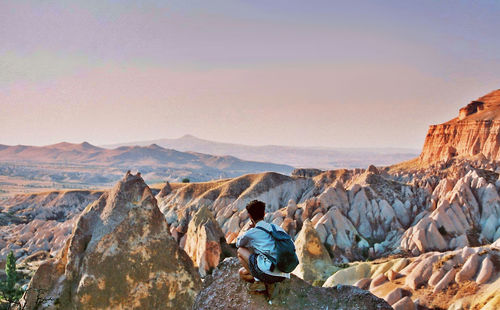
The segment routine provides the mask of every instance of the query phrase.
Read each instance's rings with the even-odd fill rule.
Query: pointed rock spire
[[[139,175],[128,174],[108,193],[103,194],[101,198],[85,209],[78,220],[68,241],[58,257],[43,264],[35,274],[30,283],[28,291],[24,298],[26,302],[26,309],[36,309],[36,289],[42,289],[48,292],[42,296],[50,299],[43,308],[55,307],[54,301],[58,301],[57,307],[64,309],[74,308],[78,309],[115,308],[146,309],[175,308],[182,309],[191,308],[194,299],[201,286],[200,278],[187,254],[181,249],[169,234],[166,222],[151,191]]]

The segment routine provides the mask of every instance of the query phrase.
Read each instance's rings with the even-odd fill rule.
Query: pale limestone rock
[[[442,251],[446,249],[448,247],[447,243],[438,230],[435,223],[431,222],[428,226],[426,233],[426,241],[427,239],[429,243],[427,249],[433,249]]]
[[[455,276],[457,272],[457,268],[453,268],[449,270],[444,276],[436,285],[433,290],[433,293],[436,293],[441,291],[447,288],[449,284],[454,282]]]
[[[440,269],[434,272],[431,276],[428,282],[429,285],[433,287],[435,287],[447,272],[448,271],[443,268],[440,268]]]
[[[359,288],[367,290],[369,287],[372,280],[371,278],[363,278],[359,280],[353,285]]]
[[[287,217],[290,218],[294,218],[294,215],[297,209],[297,207],[296,202],[292,199],[290,199],[287,206]]]
[[[378,286],[388,281],[387,275],[381,274],[374,278],[373,278],[370,284],[370,291],[371,291]]]
[[[415,305],[410,297],[406,296],[407,297],[404,297],[400,300],[394,304],[392,306],[394,310],[414,310],[416,309]]]
[[[458,284],[459,283],[470,280],[476,273],[478,268],[479,262],[479,254],[475,253],[469,256],[469,257],[459,272],[456,273],[455,280]]]
[[[355,265],[338,271],[327,279],[323,285],[323,287],[332,287],[338,284],[352,285],[360,279],[365,278],[369,278],[371,271],[371,265],[368,263],[360,263]]]
[[[487,283],[495,271],[494,268],[493,262],[491,261],[489,256],[488,256],[482,261],[479,273],[476,279],[476,283],[481,284]]]
[[[299,264],[293,272],[293,273],[306,281],[311,282],[311,283],[316,280],[324,280],[331,274],[328,274],[329,269],[332,265],[331,259],[318,234],[309,220],[305,220],[302,228],[295,241],[296,253],[299,260]]]
[[[391,305],[395,304],[398,301],[403,297],[403,289],[398,287],[391,291],[384,299]]]
[[[406,208],[404,204],[398,199],[396,199],[393,205],[393,208],[397,217],[398,221],[403,225],[401,226],[407,227],[410,223],[410,218]]]
[[[398,272],[391,269],[387,272],[387,276],[389,280],[390,281],[392,282],[393,281],[399,277],[401,276]]]
[[[326,229],[324,224],[318,223],[314,225],[314,227],[316,231],[317,232],[321,242],[323,244],[325,243],[328,235],[328,233]],[[315,224],[313,223],[315,222],[311,221],[313,225]]]
[[[235,216],[233,216],[224,224],[223,228],[225,228],[226,233],[232,232],[236,232],[236,233],[240,231],[239,221],[239,217]]]
[[[482,234],[488,241],[492,242],[495,235],[496,228],[497,224],[497,216],[493,214],[491,214],[485,222],[482,230]]]
[[[500,224],[494,235],[493,240],[494,241],[499,240],[500,238]]]
[[[411,272],[407,277],[405,281],[407,286],[408,286],[414,290],[419,288],[422,285],[426,285],[432,273],[433,264],[438,260],[439,256],[437,255],[433,255],[426,258],[419,263]]]
[[[323,213],[319,212],[317,213],[312,217],[311,221],[314,226],[317,222],[318,224],[319,218],[320,220],[323,216]]]

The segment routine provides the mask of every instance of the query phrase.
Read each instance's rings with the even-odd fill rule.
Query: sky
[[[96,145],[179,137],[188,133],[204,139],[255,145],[275,144],[280,145],[341,147],[400,147],[421,149],[429,125],[444,122],[456,116],[460,107],[481,96],[500,87],[500,1],[297,1],[293,0],[211,1],[129,1],[49,1],[2,0],[0,4],[0,144],[46,145],[66,141],[76,143],[87,141]]]

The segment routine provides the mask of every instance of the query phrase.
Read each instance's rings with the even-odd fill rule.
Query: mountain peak
[[[189,134],[186,134],[184,135],[178,139],[187,140],[200,140],[199,138],[193,135]]]

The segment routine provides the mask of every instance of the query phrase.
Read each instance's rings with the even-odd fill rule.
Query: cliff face
[[[454,157],[467,157],[476,156],[480,154],[491,160],[500,160],[500,90],[496,90],[472,102],[466,106],[460,109],[458,117],[440,125],[432,125],[429,129],[420,158],[422,164],[430,164],[437,161],[448,160]]]

